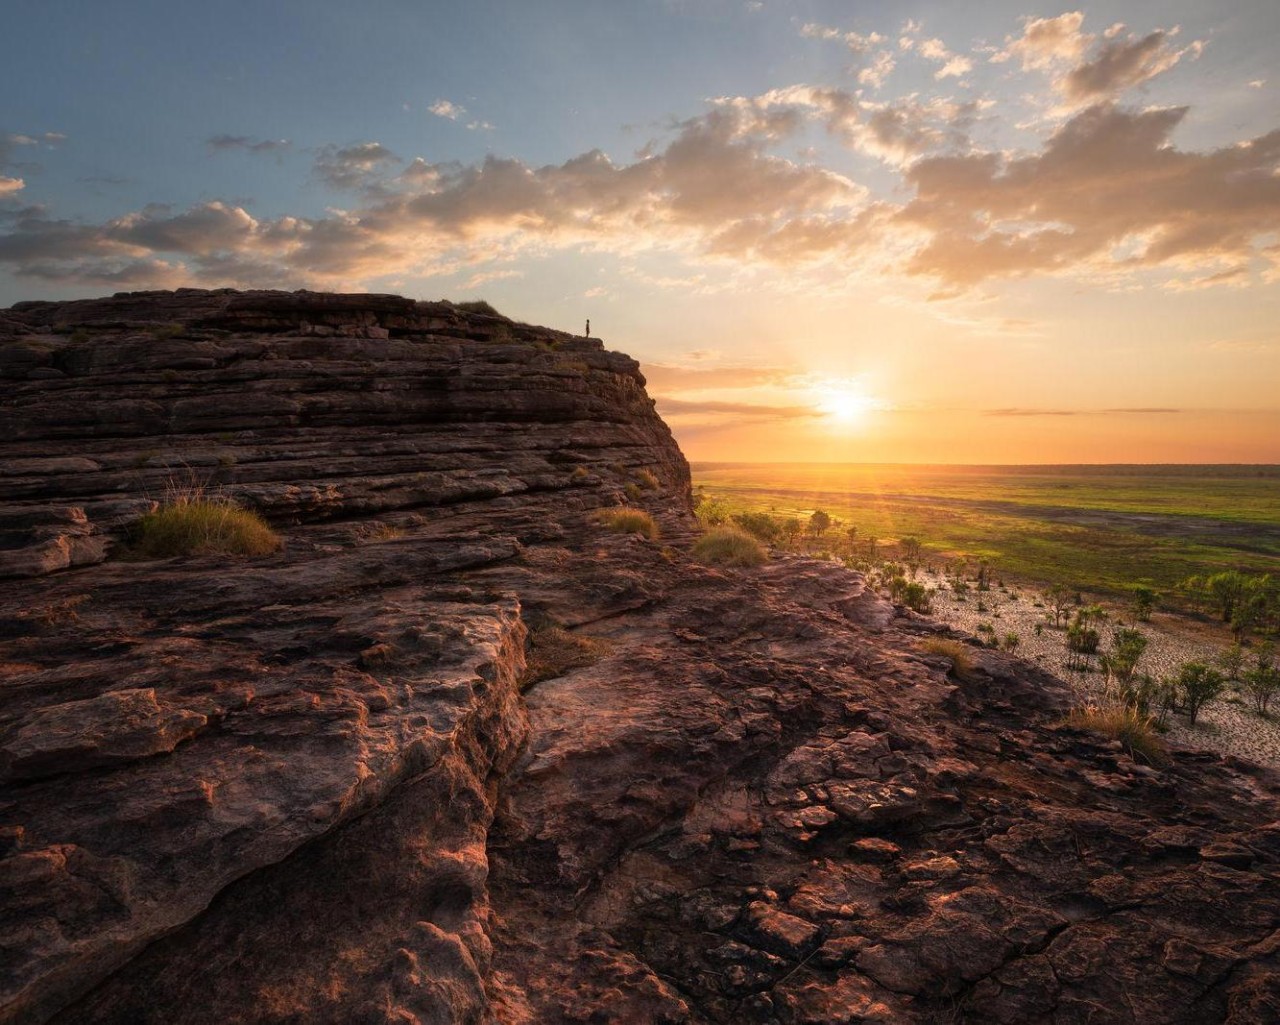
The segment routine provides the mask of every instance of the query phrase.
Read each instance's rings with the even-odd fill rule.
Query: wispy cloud
[[[316,176],[333,188],[344,190],[366,188],[375,182],[388,165],[400,162],[400,158],[380,142],[370,141],[344,147],[326,146],[319,151],[315,159],[313,169]]]
[[[1184,410],[1167,407],[1123,407],[1092,409],[1068,409],[1008,407],[984,410],[984,415],[995,417],[1065,417],[1099,415],[1125,415],[1180,414]]]
[[[658,395],[655,399],[659,411],[665,415],[703,415],[710,414],[757,419],[782,420],[821,417],[823,413],[810,406],[783,406],[767,405],[744,402],[733,402],[706,400],[684,400]]]
[[[240,150],[254,154],[279,154],[291,150],[292,142],[287,139],[260,139],[248,136],[221,134],[208,138],[206,144],[211,151],[223,151]]]

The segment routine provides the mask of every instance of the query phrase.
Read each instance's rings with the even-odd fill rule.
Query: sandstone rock
[[[1210,756],[1181,756],[1148,775],[1058,724],[1071,696],[1060,680],[993,652],[962,682],[919,656],[920,622],[903,618],[855,572],[813,560],[776,558],[757,570],[712,571],[690,562],[689,473],[631,361],[590,341],[451,306],[384,296],[181,290],[70,303],[25,303],[0,314],[0,563],[10,575],[0,597],[0,1023],[42,1023],[635,1022],[1271,1022],[1280,1008],[1280,814],[1274,773]],[[286,535],[283,550],[262,559],[117,560],[128,523],[190,478],[207,487],[265,512]],[[663,522],[660,545],[602,531],[592,511],[618,502],[641,467],[660,481],[639,500]],[[525,678],[527,633],[553,627],[582,640],[592,654]]]

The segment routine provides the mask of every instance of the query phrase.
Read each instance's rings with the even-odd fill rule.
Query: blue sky
[[[820,458],[939,458],[925,414],[972,419],[961,461],[1039,444],[1048,457],[1100,456],[1118,431],[1138,458],[1276,458],[1277,318],[1280,210],[1271,133],[1280,128],[1280,9],[1273,3],[1232,3],[1224,13],[1202,3],[1029,4],[763,3],[717,0],[627,3],[66,3],[24,6],[10,14],[0,49],[0,303],[189,284],[395,291],[421,298],[486,298],[515,317],[576,329],[587,315],[607,341],[659,369],[678,431],[709,458],[786,435],[786,451],[821,449]],[[835,388],[861,395],[869,413],[857,431],[788,413]],[[709,370],[759,372],[751,385],[701,387]],[[759,407],[755,415],[726,414],[725,405]]]

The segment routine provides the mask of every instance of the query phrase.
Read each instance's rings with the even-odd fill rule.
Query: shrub
[[[642,490],[636,483],[627,483],[624,487],[624,493],[630,502],[639,502],[643,496]]]
[[[925,585],[917,582],[910,582],[903,588],[902,600],[905,605],[912,610],[919,613],[927,613],[931,611],[932,607],[931,601],[932,593]]]
[[[1220,653],[1215,660],[1229,680],[1238,680],[1245,663],[1245,654],[1241,645],[1237,643]]]
[[[724,523],[730,518],[730,511],[728,505],[722,501],[700,491],[695,498],[695,516],[703,527],[715,527]]]
[[[640,486],[648,490],[657,490],[660,485],[659,479],[653,472],[646,468],[643,468],[637,471],[635,475]]]
[[[1280,670],[1270,665],[1262,664],[1244,672],[1242,679],[1243,688],[1253,701],[1255,708],[1259,715],[1267,716],[1269,701],[1280,688]]]
[[[579,481],[589,476],[589,471],[583,466],[580,465],[575,467],[570,476],[570,479],[574,481]]]
[[[1124,628],[1113,631],[1113,651],[1102,656],[1101,661],[1104,669],[1111,673],[1122,684],[1128,684],[1136,671],[1137,665],[1148,644],[1147,638],[1137,630]]]
[[[1203,707],[1218,698],[1225,687],[1226,682],[1222,674],[1206,665],[1198,662],[1189,662],[1182,665],[1174,682],[1179,703],[1186,712],[1193,726]]]
[[[714,565],[742,567],[758,566],[767,560],[767,552],[757,539],[743,530],[732,526],[720,526],[709,531],[693,546],[693,556],[699,561]]]
[[[1153,589],[1144,585],[1135,585],[1132,590],[1135,618],[1141,622],[1149,621],[1159,599],[1159,594]]]
[[[732,516],[733,523],[762,542],[768,544],[778,544],[784,536],[784,526],[782,521],[777,518],[766,513],[754,512],[744,512]]]
[[[1008,652],[1014,653],[1021,643],[1019,634],[1011,631],[1006,633],[1002,641],[1002,648]]]
[[[597,515],[598,522],[615,532],[636,534],[652,540],[657,538],[660,533],[658,526],[651,515],[643,510],[625,507],[601,510]]]
[[[831,516],[821,509],[815,510],[809,519],[808,528],[809,532],[817,536],[821,536],[832,524]]]
[[[486,301],[482,300],[472,301],[457,303],[456,308],[464,312],[498,317],[502,316],[493,306]]]
[[[971,672],[975,666],[970,649],[968,645],[960,641],[938,638],[931,638],[924,641],[921,646],[924,651],[944,656],[951,660],[952,665],[951,672],[958,676],[963,676]]]
[[[1168,759],[1167,749],[1156,732],[1152,718],[1131,705],[1116,703],[1100,706],[1090,706],[1074,711],[1068,716],[1067,723],[1074,727],[1090,731],[1120,742],[1133,758],[1140,758],[1150,764],[1164,764]]]
[[[165,558],[184,555],[202,554],[265,555],[280,547],[281,539],[258,514],[238,507],[227,501],[199,497],[176,499],[145,515],[132,526],[133,553],[146,558]]]

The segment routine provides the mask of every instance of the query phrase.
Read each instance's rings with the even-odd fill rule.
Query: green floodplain
[[[767,512],[805,520],[819,508],[839,522],[838,532],[855,526],[859,537],[874,537],[888,544],[905,537],[918,537],[931,558],[986,560],[997,575],[1041,585],[1065,584],[1088,592],[1118,595],[1140,583],[1171,593],[1185,578],[1233,569],[1253,574],[1280,572],[1280,466],[1204,465],[950,466],[874,464],[759,464],[693,463],[693,486],[736,511]]]

